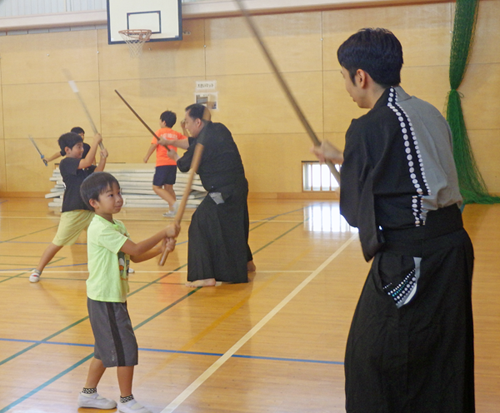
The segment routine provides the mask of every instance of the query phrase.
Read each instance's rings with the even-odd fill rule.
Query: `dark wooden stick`
[[[160,139],[156,134],[145,122],[131,106],[116,89],[115,91],[116,93],[125,104],[132,112],[138,119],[154,137],[159,141]]]
[[[297,116],[306,130],[314,145],[315,146],[320,146],[321,142],[316,135],[299,106],[288,85],[281,74],[260,34],[250,15],[243,5],[243,0],[235,0],[250,29],[254,35],[270,65],[272,68],[280,85],[285,93]],[[326,163],[337,181],[340,183],[340,175],[335,166],[331,161],[327,161]]]
[[[72,80],[71,73],[67,70],[63,70],[64,73],[67,78],[69,84],[71,88],[77,97],[86,115],[89,122],[94,133],[94,135],[98,133],[98,131],[96,127],[85,103],[79,92],[79,90],[74,80]],[[104,146],[102,142],[100,142],[99,145],[101,149],[104,149]]]
[[[173,221],[180,225],[187,203],[191,190],[192,183],[195,175],[197,171],[201,160],[202,154],[204,147],[201,143],[197,143],[194,152],[192,160],[190,169],[188,173],[188,178],[184,192],[179,207]],[[161,266],[163,266],[168,256],[169,251],[166,248],[160,259],[159,264]]]

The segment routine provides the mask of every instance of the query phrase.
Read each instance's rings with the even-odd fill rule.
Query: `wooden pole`
[[[115,92],[125,104],[132,112],[138,119],[154,137],[159,141],[160,139],[155,133],[145,122],[139,115],[123,97],[116,89]]]
[[[86,115],[89,122],[94,133],[94,135],[98,133],[98,131],[96,127],[85,103],[79,92],[79,90],[74,80],[72,80],[71,73],[67,70],[63,70],[64,73],[67,78],[69,84],[71,88],[77,97]],[[102,142],[100,142],[99,145],[101,149],[104,149],[104,146]]]
[[[188,173],[188,179],[186,185],[179,207],[173,221],[180,225],[187,203],[188,198],[190,194],[193,180],[198,168],[201,161],[202,154],[204,147],[201,143],[196,143],[190,169]],[[165,249],[159,261],[159,265],[163,266],[168,256],[169,251]]]
[[[275,74],[278,81],[299,119],[306,130],[315,147],[316,146],[320,146],[321,143],[306,118],[298,104],[289,87],[279,70],[267,47],[263,41],[259,31],[248,12],[243,5],[242,0],[235,0],[250,29],[254,35]],[[336,180],[340,183],[340,174],[335,167],[335,165],[330,161],[325,161]]]
[[[29,138],[32,143],[40,156],[45,166],[48,166],[48,162],[46,160],[44,156],[41,152],[38,146],[30,134],[29,137]]]

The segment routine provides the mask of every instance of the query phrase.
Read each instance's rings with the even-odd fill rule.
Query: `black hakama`
[[[236,283],[248,282],[247,263],[253,259],[248,243],[249,227],[249,218],[247,202],[248,185],[240,155],[229,130],[223,124],[208,122],[197,139],[190,139],[191,144],[185,155],[177,161],[180,171],[187,171],[190,166],[195,145],[199,142],[204,145],[201,162],[198,171],[202,183],[208,194],[194,212],[189,229],[188,260],[188,282],[212,278],[218,281]]]
[[[470,240],[464,229],[460,228],[447,233],[429,237],[421,233],[411,235],[412,230],[391,237],[390,233],[383,234],[395,244],[386,244],[385,248],[375,256],[354,315],[347,344],[345,361],[346,381],[346,411],[352,413],[474,413],[474,361],[471,292],[473,261],[473,252]],[[409,303],[398,308],[395,301],[384,288],[389,283],[398,284],[408,272],[407,260],[413,260],[415,256],[420,257],[417,268],[418,288]]]
[[[248,231],[247,186],[242,182],[239,186],[234,186],[230,197],[220,204],[216,204],[210,195],[206,196],[193,215],[189,229],[188,262],[188,281],[193,281],[210,278],[214,278],[218,281],[237,283],[248,282],[247,269],[247,262],[252,259],[247,242],[248,238]]]

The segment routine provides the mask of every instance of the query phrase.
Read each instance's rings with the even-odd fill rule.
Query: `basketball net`
[[[119,31],[120,35],[127,44],[129,48],[129,52],[131,57],[136,58],[142,55],[143,46],[145,42],[149,40],[151,36],[151,30],[141,30],[138,29],[134,30],[125,30]]]

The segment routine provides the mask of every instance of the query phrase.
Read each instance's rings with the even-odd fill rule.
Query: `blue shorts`
[[[153,185],[160,187],[164,185],[174,185],[176,181],[176,177],[177,165],[164,165],[162,166],[158,166],[155,168],[155,172],[153,180]]]

